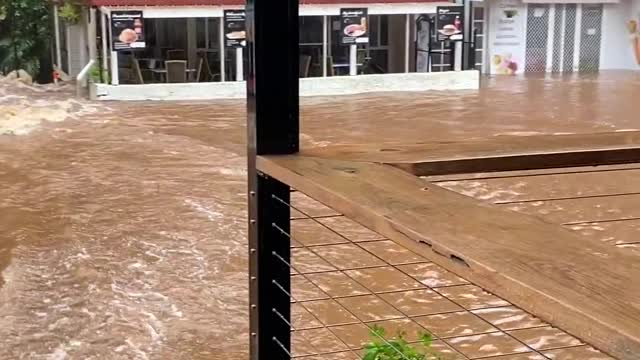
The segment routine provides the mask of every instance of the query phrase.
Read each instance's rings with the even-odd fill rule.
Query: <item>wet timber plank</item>
[[[315,158],[302,156],[279,156],[258,158],[258,169],[284,182],[353,219],[466,278],[620,359],[627,360],[636,359],[640,351],[640,264],[635,256],[592,239],[586,238],[536,217],[505,210],[425,182],[410,174],[386,165]]]
[[[596,197],[629,194],[640,194],[640,169],[630,169],[626,170],[615,170],[596,172],[555,174],[520,177],[464,180],[437,182],[436,185],[482,200],[498,203],[568,199],[573,198]]]
[[[586,237],[590,237],[610,244],[620,245],[621,244],[640,244],[640,219],[636,219],[632,220],[627,220],[604,222],[598,222],[584,223],[572,225],[566,225],[565,227],[574,231]]]
[[[302,155],[335,159],[389,164],[419,176],[428,176],[463,173],[537,169],[597,165],[616,164],[640,162],[640,132],[636,131],[607,133],[560,135],[514,136],[499,136],[483,140],[450,142],[450,141],[408,144],[347,145],[313,149],[303,151]]]
[[[438,182],[472,180],[498,179],[502,178],[525,177],[532,177],[548,175],[605,172],[621,170],[631,170],[640,169],[640,163],[628,163],[624,164],[604,165],[599,166],[597,165],[578,167],[555,168],[543,169],[537,169],[514,171],[503,171],[487,172],[439,175],[427,176],[421,177],[426,181],[438,183]]]
[[[636,219],[640,218],[640,194],[633,194],[631,195],[617,195],[598,197],[526,202],[512,203],[496,205],[507,209],[541,217],[554,223],[563,224],[572,224],[581,223]]]

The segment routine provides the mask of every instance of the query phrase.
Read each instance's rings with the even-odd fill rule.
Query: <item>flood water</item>
[[[216,101],[197,103],[91,103],[69,99],[70,91],[52,93],[0,87],[0,132],[14,135],[0,135],[0,340],[0,359],[245,359],[248,353],[246,222],[245,118],[244,101]],[[325,146],[329,144],[481,138],[499,135],[620,131],[640,128],[637,100],[640,90],[640,73],[611,71],[598,76],[506,78],[484,79],[481,91],[381,94],[333,98],[307,98],[302,101],[303,146]]]

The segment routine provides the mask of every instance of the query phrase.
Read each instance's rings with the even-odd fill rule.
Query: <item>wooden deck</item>
[[[640,163],[640,136],[634,132],[623,133],[519,138],[503,138],[498,147],[486,142],[476,142],[472,145],[444,144],[420,144],[407,147],[376,147],[387,151],[362,152],[353,148],[311,150],[295,156],[263,157],[258,160],[258,169],[328,205],[352,219],[475,283],[610,354],[620,359],[637,359],[640,352],[640,266],[637,256],[606,244],[598,239],[585,237],[561,226],[564,217],[541,219],[534,211],[524,214],[505,204],[494,204],[472,198],[424,181],[413,175],[458,173],[462,172],[534,169],[544,167],[541,162],[558,167],[620,163]],[[586,222],[587,217],[567,217],[567,223]],[[626,211],[633,217],[635,208],[629,207]],[[431,149],[438,149],[435,156]]]

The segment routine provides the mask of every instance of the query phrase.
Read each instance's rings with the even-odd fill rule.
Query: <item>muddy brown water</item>
[[[206,103],[74,103],[65,122],[44,122],[33,131],[19,136],[0,135],[0,353],[0,359],[241,359],[247,358],[247,306],[245,110],[243,101],[213,101]],[[379,94],[303,100],[303,146],[324,146],[328,144],[482,138],[490,136],[613,131],[640,129],[637,115],[640,74],[629,72],[606,72],[597,76],[506,78],[484,79],[481,91]],[[0,106],[29,106],[35,102],[47,101],[52,105],[66,100],[67,92],[48,96],[23,90]],[[87,106],[96,111],[82,112]]]

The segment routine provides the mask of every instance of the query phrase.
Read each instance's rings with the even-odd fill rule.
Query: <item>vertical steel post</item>
[[[273,255],[278,254],[285,262],[290,262],[290,239],[271,225],[276,224],[285,232],[290,233],[290,208],[275,198],[289,203],[289,186],[256,171],[256,157],[261,155],[284,154],[296,153],[299,149],[299,101],[298,0],[271,1],[267,0],[248,0],[246,5],[247,23],[247,53],[249,61],[247,79],[247,109],[249,198],[250,316],[250,360],[271,360],[290,359],[290,326],[273,311],[290,321],[290,271],[288,266]]]

